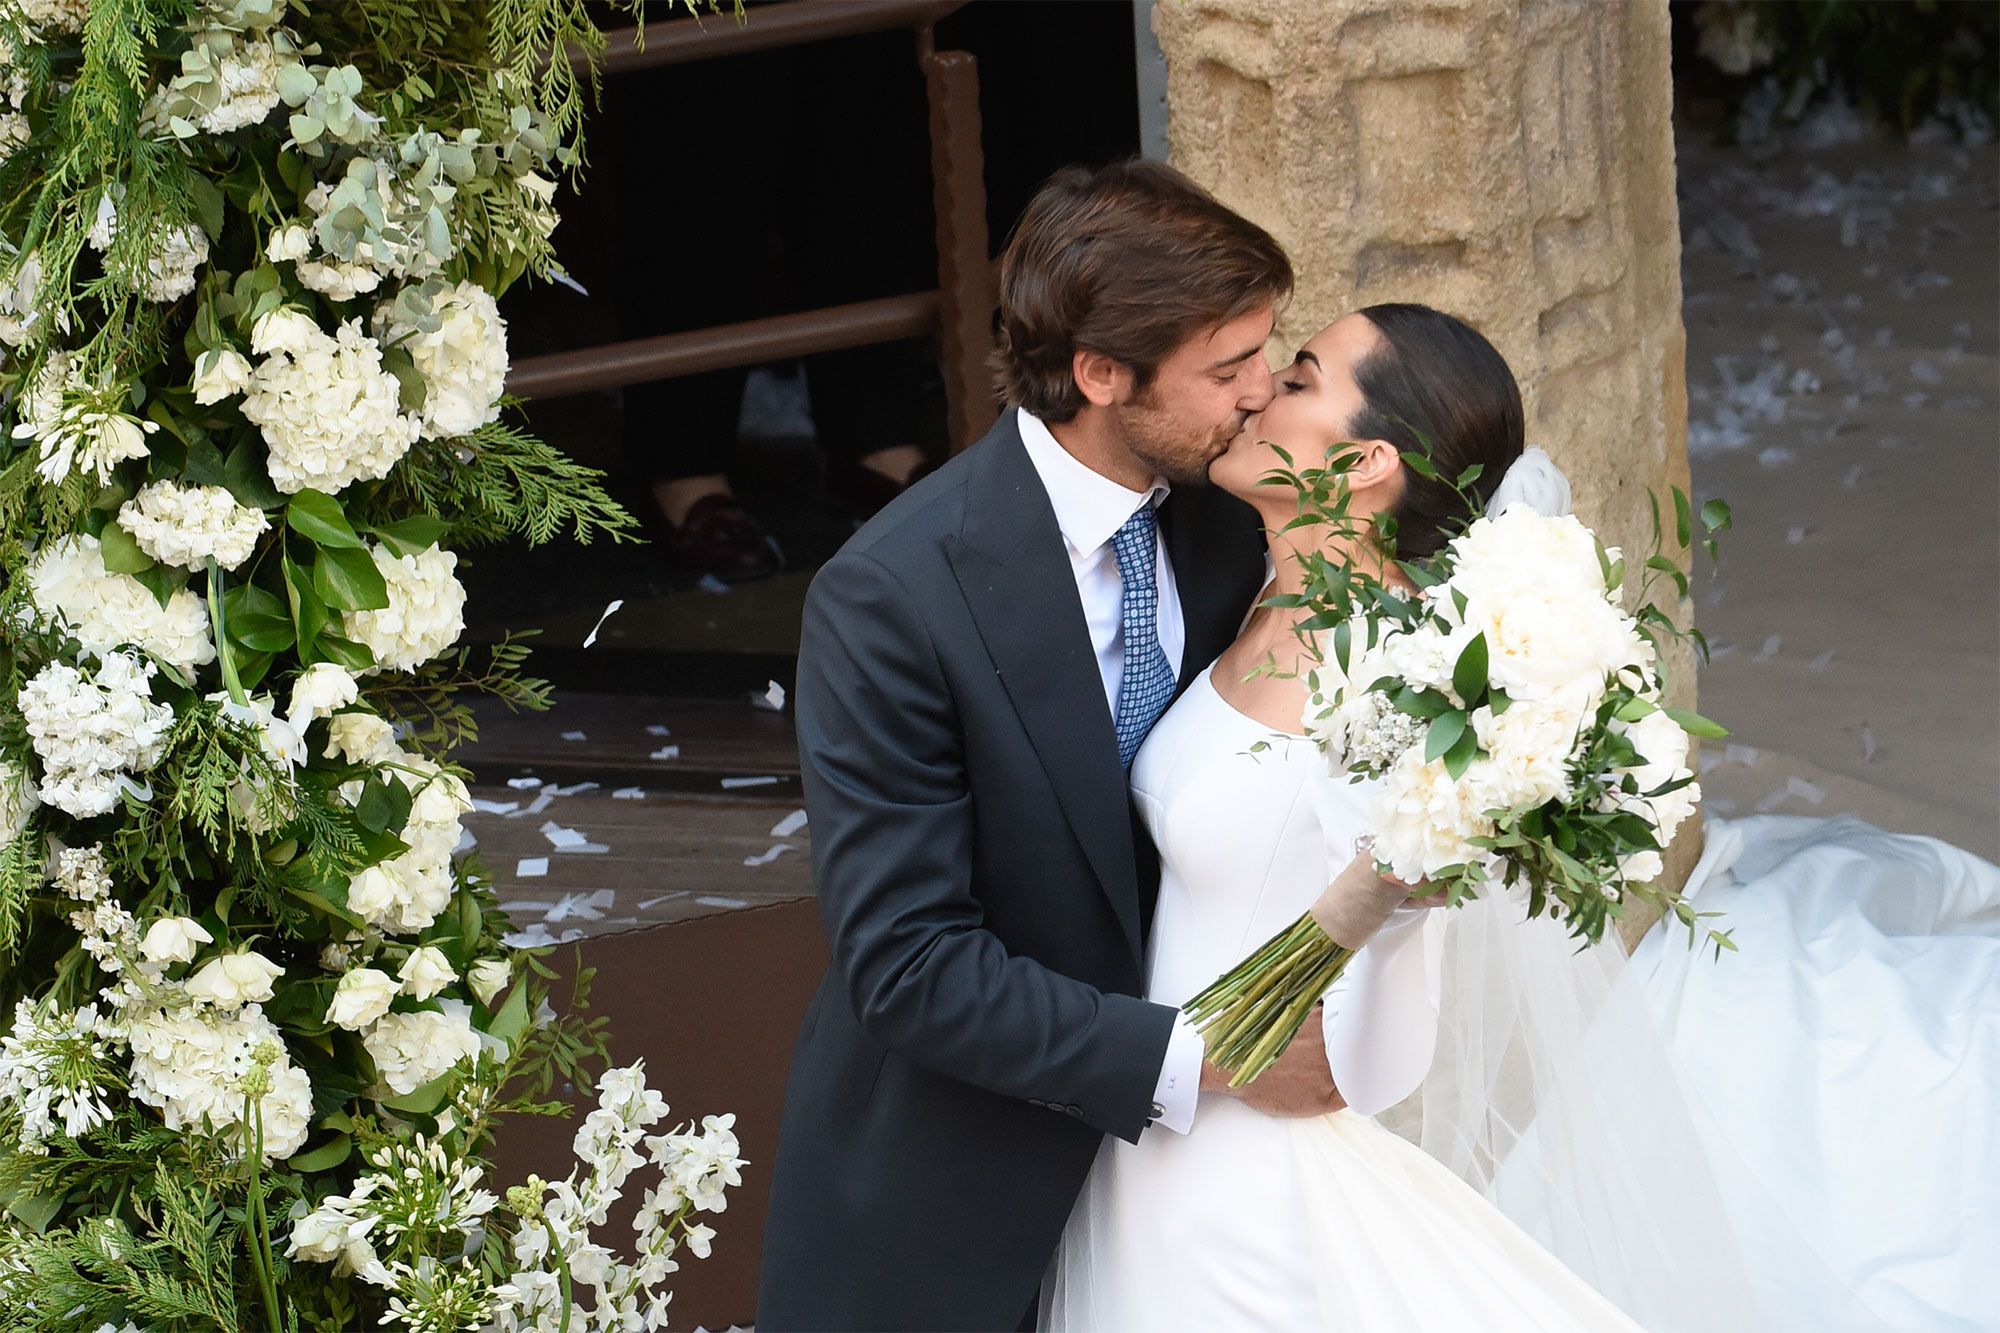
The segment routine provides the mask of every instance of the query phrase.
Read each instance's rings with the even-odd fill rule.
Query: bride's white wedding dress
[[[1349,1108],[1320,1118],[1274,1119],[1223,1095],[1203,1095],[1190,1134],[1152,1129],[1135,1145],[1107,1136],[1073,1212],[1044,1289],[1042,1327],[1086,1333],[1165,1333],[1169,1330],[1349,1330],[1386,1333],[1635,1330],[1637,1326],[1436,1159],[1370,1118],[1415,1091],[1432,1061],[1446,913],[1404,907],[1358,955],[1325,1003],[1328,1058]],[[1205,670],[1155,727],[1133,765],[1133,786],[1140,813],[1163,855],[1161,892],[1149,949],[1149,999],[1178,1006],[1302,913],[1353,855],[1374,784],[1337,782],[1308,738],[1281,736],[1226,703]]]

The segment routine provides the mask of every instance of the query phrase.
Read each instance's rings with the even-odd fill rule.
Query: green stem
[[[274,1260],[270,1250],[269,1225],[263,1202],[261,1183],[262,1129],[260,1100],[246,1095],[245,1122],[252,1129],[252,1149],[250,1155],[250,1201],[252,1228],[251,1253],[269,1326],[276,1333],[280,1333],[284,1326],[280,1321],[278,1300],[274,1284]]]
[[[223,574],[211,555],[206,562],[208,577],[208,591],[207,596],[220,668],[224,683],[232,700],[239,705],[247,703],[246,694],[238,676],[234,657],[228,637],[221,594]]]
[[[561,1269],[559,1274],[560,1296],[563,1306],[563,1311],[558,1333],[568,1333],[572,1302],[572,1289],[568,1255],[562,1251],[560,1244],[552,1225],[544,1219],[543,1224],[549,1238],[552,1253],[560,1256]]]

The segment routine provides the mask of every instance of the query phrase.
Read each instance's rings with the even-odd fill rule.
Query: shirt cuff
[[[1154,1114],[1152,1122],[1176,1133],[1186,1134],[1190,1131],[1196,1110],[1205,1046],[1199,1032],[1184,1012],[1177,1012],[1154,1095]]]

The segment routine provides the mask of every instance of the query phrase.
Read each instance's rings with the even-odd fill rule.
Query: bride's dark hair
[[[1360,311],[1382,335],[1379,347],[1354,365],[1353,376],[1364,400],[1346,432],[1352,440],[1386,440],[1402,451],[1426,454],[1444,480],[1430,480],[1406,467],[1404,494],[1388,515],[1395,521],[1395,552],[1404,559],[1433,556],[1473,517],[1449,481],[1477,463],[1484,471],[1468,489],[1484,504],[1524,449],[1524,418],[1519,386],[1506,362],[1482,334],[1458,318],[1417,303],[1372,305]]]

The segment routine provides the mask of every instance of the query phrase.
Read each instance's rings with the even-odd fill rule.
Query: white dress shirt
[[[1111,715],[1114,719],[1124,660],[1122,583],[1111,539],[1143,504],[1158,507],[1171,488],[1159,477],[1147,492],[1133,491],[1090,468],[1069,452],[1037,417],[1019,410],[1017,425],[1029,457],[1047,493],[1066,545]],[[1154,1096],[1157,1122],[1178,1133],[1188,1132],[1194,1117],[1205,1045],[1185,1014],[1178,1014]],[[1185,649],[1186,628],[1163,533],[1156,533],[1157,632],[1166,659],[1178,677]]]

